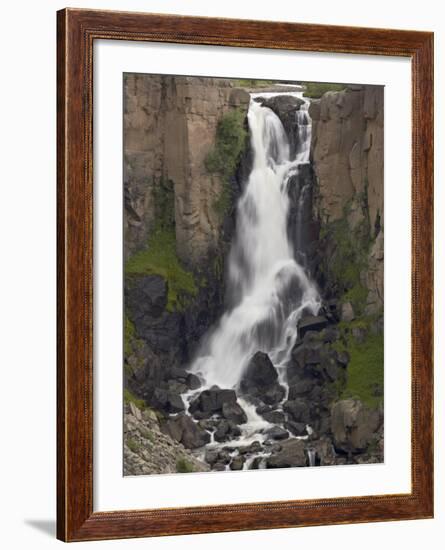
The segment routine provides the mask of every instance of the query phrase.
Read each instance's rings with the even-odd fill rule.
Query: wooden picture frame
[[[433,517],[433,174],[433,33],[425,32],[239,20],[70,9],[65,9],[57,13],[57,91],[58,255],[58,299],[57,538],[66,541],[75,541],[291,527],[426,518]],[[93,512],[93,164],[92,160],[93,98],[93,43],[97,39],[195,44],[408,57],[412,65],[412,357],[411,493],[400,494],[179,508]]]

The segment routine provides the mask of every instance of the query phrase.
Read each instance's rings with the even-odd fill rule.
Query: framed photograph
[[[69,9],[58,11],[58,539],[74,541],[425,518],[433,517],[433,299],[433,33],[423,32]]]

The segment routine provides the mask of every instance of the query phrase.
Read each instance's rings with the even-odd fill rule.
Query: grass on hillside
[[[303,96],[308,98],[317,99],[321,98],[323,94],[329,91],[336,91],[336,92],[344,90],[348,86],[345,84],[325,83],[308,82],[301,83],[305,86],[305,90]]]
[[[125,271],[127,275],[146,275],[153,274],[162,276],[166,280],[168,287],[168,293],[167,310],[171,312],[175,310],[182,310],[187,301],[187,296],[197,296],[198,290],[193,274],[185,269],[181,264],[176,251],[176,242],[174,228],[157,228],[150,237],[147,248],[138,252],[131,257],[127,262]]]
[[[333,347],[339,351],[346,350],[350,356],[350,361],[348,365],[348,373],[346,385],[341,395],[341,399],[354,398],[360,399],[363,403],[372,408],[378,407],[382,400],[382,396],[378,394],[383,392],[384,376],[384,341],[383,334],[372,334],[368,333],[363,343],[359,343],[352,335],[350,329],[354,327],[363,328],[368,326],[367,321],[362,319],[348,323],[344,323],[342,327],[342,331],[346,341],[346,345],[340,341],[336,342]]]

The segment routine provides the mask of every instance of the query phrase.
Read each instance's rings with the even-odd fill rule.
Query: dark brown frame
[[[65,541],[103,539],[276,528],[316,525],[426,518],[433,517],[433,168],[433,33],[426,32],[191,17],[134,13],[65,9],[57,13],[58,121],[57,125],[58,221],[58,378],[57,432],[58,436],[57,537]],[[178,508],[107,512],[93,512],[93,340],[93,236],[92,229],[93,207],[92,124],[93,42],[97,39],[167,42],[324,52],[410,57],[412,64],[412,421],[412,491],[402,494]]]

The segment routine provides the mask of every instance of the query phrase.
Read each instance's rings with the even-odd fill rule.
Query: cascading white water
[[[222,388],[236,388],[251,357],[258,351],[266,352],[281,375],[280,380],[285,383],[282,371],[287,362],[297,336],[297,323],[303,312],[308,310],[316,314],[320,305],[319,295],[315,286],[295,259],[293,247],[288,237],[287,226],[289,203],[287,185],[291,176],[297,172],[300,165],[309,161],[310,129],[306,103],[297,113],[299,145],[295,159],[289,159],[289,145],[285,131],[280,120],[269,108],[262,106],[252,98],[249,109],[248,117],[253,155],[253,166],[244,191],[237,205],[236,235],[229,255],[228,292],[232,302],[232,308],[225,312],[217,326],[204,339],[198,356],[190,369],[201,377],[204,385],[199,390],[216,385]]]

